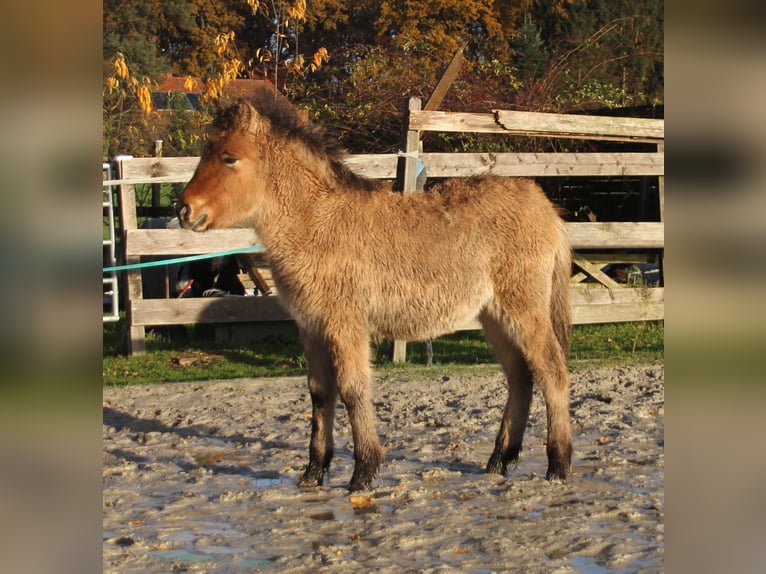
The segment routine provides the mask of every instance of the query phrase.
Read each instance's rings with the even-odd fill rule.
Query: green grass
[[[181,342],[164,335],[150,333],[147,337],[147,353],[142,356],[125,356],[125,320],[104,325],[103,354],[103,382],[107,385],[142,384],[250,377],[294,376],[306,374],[306,363],[297,337],[267,337],[247,347],[216,344],[207,329],[189,327]],[[386,341],[372,346],[373,365],[382,377],[456,375],[464,373],[492,373],[498,370],[491,348],[485,343],[481,332],[462,332],[435,339],[433,343],[433,365],[427,365],[426,342],[412,342],[407,345],[407,364],[399,365],[390,362],[392,344]],[[631,364],[664,361],[664,322],[648,322],[574,326],[569,364],[572,370],[606,364]]]

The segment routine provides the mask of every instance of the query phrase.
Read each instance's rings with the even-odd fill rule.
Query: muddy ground
[[[502,378],[498,376],[440,376],[425,380],[375,378],[375,402],[379,434],[387,452],[375,489],[352,495],[345,488],[352,471],[351,437],[344,409],[338,409],[335,456],[328,484],[316,489],[299,489],[296,484],[306,463],[310,423],[310,401],[303,378],[249,379],[104,389],[103,462],[103,552],[105,573],[191,572],[364,572],[374,570],[386,572],[662,572],[664,549],[664,366],[647,365],[586,370],[572,374],[572,407],[574,430],[574,476],[566,485],[545,482],[545,412],[541,396],[536,392],[520,464],[505,477],[482,473],[492,448],[505,398]]]

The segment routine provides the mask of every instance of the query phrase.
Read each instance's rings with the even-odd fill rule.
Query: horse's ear
[[[268,119],[258,113],[254,107],[248,102],[244,101],[240,101],[238,105],[238,113],[240,120],[240,125],[243,130],[254,135],[258,135],[264,133],[264,131],[268,129]]]

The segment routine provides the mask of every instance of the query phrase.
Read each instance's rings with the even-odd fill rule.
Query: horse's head
[[[261,207],[268,178],[268,166],[266,160],[265,137],[270,128],[270,121],[258,113],[249,102],[242,100],[221,110],[217,115],[211,127],[201,159],[192,178],[181,195],[176,205],[176,212],[182,227],[200,231],[212,228],[236,227],[251,219],[252,215]]]

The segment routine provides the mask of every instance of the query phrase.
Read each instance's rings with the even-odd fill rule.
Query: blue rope
[[[212,253],[200,255],[187,256],[178,258],[168,259],[139,263],[108,267],[103,268],[103,273],[143,268],[183,263],[188,262],[212,258],[251,252],[256,251],[263,251],[266,249],[261,245],[254,246]]]

